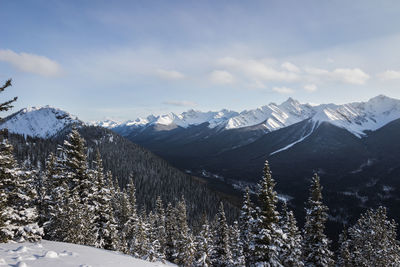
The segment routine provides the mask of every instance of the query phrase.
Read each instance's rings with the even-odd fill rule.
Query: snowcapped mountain
[[[255,109],[238,112],[224,109],[219,111],[210,111],[206,112],[191,110],[179,114],[171,113],[157,116],[151,115],[146,118],[140,118],[122,123],[110,120],[87,123],[91,125],[98,126],[114,130],[124,136],[137,132],[152,126],[162,126],[162,130],[172,130],[178,128],[186,129],[195,126],[206,124],[208,129],[220,131],[244,129],[258,129],[266,133],[275,131],[303,121],[311,119],[317,126],[324,122],[343,128],[358,137],[364,136],[367,131],[374,131],[394,120],[400,118],[400,100],[387,97],[382,94],[365,102],[356,102],[342,105],[330,104],[323,104],[315,106],[308,104],[302,104],[291,98],[280,104],[271,103]],[[84,124],[77,117],[59,109],[48,106],[42,107],[25,108],[7,117],[0,126],[0,128],[8,128],[10,132],[37,137],[47,138],[51,137],[72,123]]]
[[[348,104],[340,105],[329,104],[325,105],[321,105],[314,107],[315,114],[313,115],[312,120],[318,123],[324,122],[328,122],[334,125],[345,129],[359,137],[365,135],[365,131],[373,131],[382,127],[392,121],[400,118],[400,100],[387,97],[383,95],[380,95],[371,99],[367,102],[357,102]]]
[[[225,128],[228,129],[232,129],[243,128],[256,125],[261,124],[270,131],[276,130],[293,124],[309,118],[313,113],[312,107],[308,104],[301,104],[297,101],[291,98],[288,99],[288,100],[279,105],[272,103],[268,105],[252,110],[242,112],[238,115],[231,118],[227,121]]]
[[[7,128],[11,132],[34,137],[49,138],[60,132],[67,126],[75,123],[80,124],[84,124],[77,117],[59,109],[48,106],[43,107],[39,107],[25,108],[5,118],[3,123],[0,125],[0,129]]]
[[[273,103],[251,110],[246,110],[239,113],[234,111],[227,110],[203,112],[192,110],[178,114],[171,113],[163,115],[157,116],[152,115],[146,118],[139,118],[133,121],[128,121],[123,123],[109,122],[98,123],[98,125],[109,128],[114,128],[123,135],[129,135],[130,131],[128,128],[135,130],[145,128],[152,125],[175,126],[168,129],[173,129],[177,127],[187,128],[191,126],[196,126],[204,123],[208,123],[208,128],[212,129],[216,128],[224,130],[229,130],[247,128],[256,126],[263,129],[267,132],[271,132],[289,126],[307,119],[311,119],[317,126],[323,122],[327,122],[334,125],[347,130],[358,137],[365,135],[365,131],[374,131],[394,120],[400,118],[400,100],[395,99],[380,95],[365,102],[356,102],[342,105],[330,104],[323,104],[315,106],[308,104],[302,104],[298,101],[291,98],[278,105]]]

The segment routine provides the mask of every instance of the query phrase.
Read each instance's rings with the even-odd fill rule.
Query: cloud
[[[281,66],[281,67],[290,72],[300,73],[299,72],[301,71],[300,68],[293,64],[289,62],[284,62]]]
[[[377,77],[384,81],[398,79],[400,79],[400,71],[391,70],[387,70],[387,71],[380,73],[376,76],[379,76]]]
[[[299,74],[289,71],[281,71],[274,68],[270,66],[267,62],[263,60],[243,59],[239,59],[231,57],[226,57],[218,60],[217,63],[231,70],[233,70],[245,76],[248,80],[279,81],[292,82],[299,78]]]
[[[0,61],[6,62],[10,64],[14,67],[21,71],[40,75],[49,77],[54,76],[61,74],[61,66],[56,62],[44,56],[32,54],[21,52],[22,53],[17,53],[11,50],[0,50]]]
[[[230,84],[234,83],[235,80],[233,75],[229,72],[224,70],[213,70],[215,71],[211,72],[210,77],[209,77],[212,82],[218,84]]]
[[[281,94],[290,94],[294,93],[294,90],[290,88],[286,87],[273,87],[272,90]]]
[[[304,86],[304,89],[308,92],[314,92],[318,89],[316,85],[314,84],[308,84]]]
[[[339,68],[332,70],[334,71],[329,71],[324,69],[316,68],[305,68],[305,70],[309,75],[308,80],[323,82],[332,81],[358,85],[362,85],[366,83],[366,81],[371,77],[366,73],[358,68],[352,68],[354,69],[346,68]]]
[[[194,106],[198,105],[194,102],[188,101],[164,101],[163,104],[168,105],[175,106],[179,106],[188,107]]]
[[[156,72],[157,76],[160,78],[167,80],[179,80],[185,78],[185,75],[182,73],[175,70],[170,70],[158,69]]]
[[[335,69],[333,72],[333,76],[339,80],[340,80],[346,83],[352,84],[356,84],[361,85],[366,83],[366,81],[371,77],[359,68],[350,69],[346,69],[344,68],[342,69]]]

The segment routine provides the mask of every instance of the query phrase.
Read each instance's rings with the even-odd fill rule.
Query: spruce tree
[[[337,266],[342,267],[350,267],[354,266],[350,252],[349,247],[350,243],[347,237],[347,229],[343,229],[342,233],[339,236],[339,246],[338,255]]]
[[[126,192],[126,197],[123,196],[122,200],[121,213],[126,213],[127,217],[121,215],[121,219],[122,235],[124,240],[126,240],[128,252],[131,254],[134,254],[134,245],[136,242],[136,235],[137,237],[139,218],[137,213],[136,196],[136,191],[132,175],[130,176],[129,181]]]
[[[370,266],[382,267],[387,266],[400,266],[400,248],[399,243],[396,239],[397,235],[397,225],[394,221],[387,219],[386,208],[380,207],[376,210],[369,210],[364,214],[361,217],[354,226],[349,228],[347,232],[347,242],[342,242],[340,249],[341,252],[340,259],[341,266]],[[343,233],[342,238],[343,240],[344,235]]]
[[[240,238],[242,243],[243,249],[243,254],[245,258],[246,266],[250,266],[254,261],[254,249],[253,251],[254,243],[254,234],[255,214],[254,205],[251,200],[250,195],[250,191],[249,187],[246,187],[245,192],[243,199],[243,203],[240,214],[239,223],[240,233],[241,237]]]
[[[194,241],[191,235],[187,220],[186,204],[183,195],[181,199],[177,204],[175,211],[176,221],[176,230],[177,228],[176,235],[177,233],[175,245],[176,249],[175,258],[174,262],[179,265],[187,266],[191,266],[193,264],[195,251],[194,250]]]
[[[88,245],[94,245],[96,238],[94,219],[94,191],[92,178],[93,177],[88,170],[88,166],[85,143],[83,139],[76,128],[73,128],[64,143],[62,148],[60,149],[62,153],[62,175],[68,184],[68,197],[64,200],[65,207],[63,210],[64,214],[68,218],[65,236],[65,242]]]
[[[153,228],[154,226],[155,233],[160,244],[160,249],[159,253],[163,255],[164,259],[165,257],[166,236],[165,223],[165,212],[164,208],[163,203],[160,196],[158,196],[156,201],[155,218]]]
[[[2,225],[0,229],[0,239],[4,242],[11,240],[16,242],[31,241],[35,241],[40,240],[44,230],[38,226],[38,213],[35,205],[35,201],[37,194],[33,184],[31,173],[20,169],[15,160],[13,154],[13,148],[6,139],[4,141],[0,143],[0,194],[2,198],[0,205],[3,207],[1,211],[0,218],[2,218]]]
[[[175,210],[171,203],[168,203],[166,210],[165,228],[166,232],[166,242],[165,249],[166,259],[171,262],[174,262],[175,259],[177,254],[177,250],[176,246],[178,235],[178,227],[176,215]]]
[[[96,191],[94,192],[95,198],[95,207],[94,214],[95,216],[94,223],[96,230],[96,234],[95,247],[102,248],[110,250],[115,250],[118,248],[117,243],[118,243],[117,230],[117,224],[114,217],[114,214],[111,202],[112,200],[110,185],[106,180],[104,173],[102,161],[99,151],[97,149],[96,158],[94,164],[94,170],[93,175],[96,182]]]
[[[327,213],[328,209],[322,202],[322,188],[320,184],[320,179],[316,173],[312,179],[310,191],[310,196],[306,205],[306,219],[304,229],[303,255],[305,266],[316,266],[327,267],[334,266],[333,254],[329,248],[330,241],[324,233],[326,221],[328,217]]]
[[[219,210],[216,216],[215,226],[214,233],[214,249],[212,255],[212,260],[213,266],[219,266],[221,267],[232,266],[233,264],[232,254],[230,244],[229,227],[227,223],[224,210],[223,204],[221,201],[220,205]]]
[[[47,160],[46,165],[46,179],[48,182],[49,198],[47,201],[48,213],[49,214],[45,216],[48,217],[48,221],[44,223],[45,234],[45,238],[50,240],[59,241],[63,241],[65,240],[67,225],[69,220],[67,210],[69,209],[68,204],[69,192],[69,188],[67,179],[63,175],[64,173],[62,167],[63,159],[52,154],[50,154]]]
[[[232,255],[233,263],[234,266],[245,266],[245,259],[243,251],[243,243],[242,243],[240,230],[237,221],[234,221],[233,225],[231,226],[230,227],[230,231],[229,235],[230,239],[230,246]]]
[[[296,220],[292,211],[289,211],[285,202],[282,209],[281,227],[283,232],[286,237],[281,255],[281,261],[284,266],[291,267],[301,267],[305,265],[302,261],[302,237],[298,228]]]
[[[268,161],[266,161],[264,167],[264,174],[262,179],[258,186],[259,186],[258,197],[258,202],[260,206],[256,208],[256,221],[254,239],[254,260],[256,265],[263,266],[279,267],[283,265],[280,260],[280,255],[284,241],[283,240],[283,234],[279,224],[279,214],[276,209],[277,201],[277,192],[274,190],[275,182],[272,177],[269,166]]]
[[[211,260],[213,249],[213,238],[208,221],[206,216],[204,216],[204,218],[201,230],[199,234],[196,238],[196,261],[195,266],[200,267],[207,267],[212,266],[212,262]]]

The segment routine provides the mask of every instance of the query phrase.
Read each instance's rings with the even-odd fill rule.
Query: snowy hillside
[[[53,108],[49,106],[39,107],[26,108],[19,111],[11,115],[6,118],[4,123],[0,125],[0,129],[7,128],[10,132],[15,133],[37,137],[47,138],[51,137],[62,130],[67,126],[73,123],[83,123],[76,117],[66,112],[56,108]]]
[[[84,246],[66,243],[42,240],[40,243],[14,243],[0,244],[0,266],[12,266],[23,267],[28,266],[47,267],[81,266],[112,267],[117,266],[142,267],[168,266],[166,264],[149,262],[111,251]],[[175,266],[174,264],[168,264],[170,266]]]

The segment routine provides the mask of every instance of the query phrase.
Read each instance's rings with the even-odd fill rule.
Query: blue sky
[[[154,114],[183,111],[192,108],[205,111],[225,108],[241,111],[274,102],[280,103],[291,96],[301,102],[320,103],[334,102],[339,103],[366,100],[381,93],[400,99],[400,1],[234,1],[88,1],[26,1],[0,0],[2,15],[0,26],[0,82],[13,77],[13,87],[5,92],[2,97],[20,96],[14,111],[23,107],[49,105],[61,108],[86,120],[100,120],[108,118],[123,120]]]

